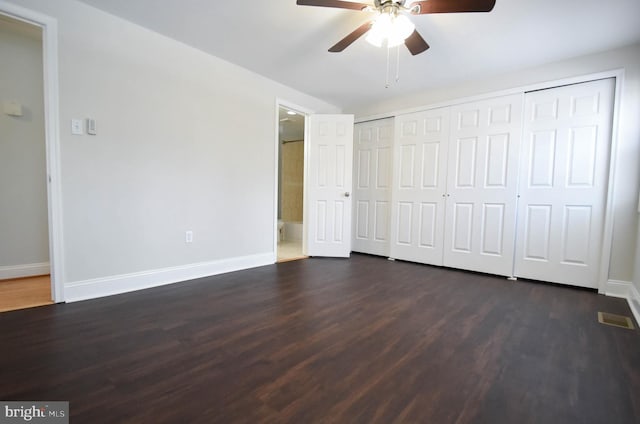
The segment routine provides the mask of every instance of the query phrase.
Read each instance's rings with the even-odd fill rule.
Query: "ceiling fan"
[[[489,12],[493,9],[496,0],[427,0],[423,1],[401,0],[374,0],[373,5],[357,2],[338,0],[297,0],[297,5],[316,6],[338,8],[379,13],[376,18],[363,24],[330,48],[328,52],[340,52],[368,32],[367,41],[379,47],[386,43],[387,47],[393,47],[404,43],[413,56],[428,50],[429,46],[415,28],[414,24],[407,18],[406,14],[417,15],[438,13]]]

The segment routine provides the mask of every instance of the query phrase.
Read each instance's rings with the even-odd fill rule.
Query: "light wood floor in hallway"
[[[40,276],[12,279],[4,280],[0,280],[0,312],[22,309],[52,304],[51,295],[51,281],[49,275]]]

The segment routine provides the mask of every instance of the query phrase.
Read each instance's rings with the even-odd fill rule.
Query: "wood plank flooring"
[[[0,280],[0,312],[34,307],[52,304],[51,295],[51,281],[49,275],[29,277],[4,280]]]
[[[583,290],[528,282],[511,282],[501,278],[353,254],[352,259],[311,259],[284,263],[106,298],[0,314],[0,400],[69,400],[72,422],[81,423],[522,423],[640,423],[640,331],[601,325],[597,320],[598,310],[630,316],[626,301]]]

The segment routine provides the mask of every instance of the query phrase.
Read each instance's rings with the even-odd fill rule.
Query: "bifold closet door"
[[[607,79],[527,93],[526,100],[521,174],[515,276],[593,288],[597,287],[606,202],[615,80]]]
[[[393,150],[393,118],[384,119],[356,124],[354,134],[354,156],[355,160],[354,173],[354,218],[352,251],[385,256],[389,256],[389,243],[391,208],[391,189]]]
[[[454,106],[451,111],[451,127],[448,168],[444,248],[444,266],[508,276],[512,275],[513,267],[519,149],[520,145],[523,95],[519,94]]]
[[[394,124],[395,132],[392,202],[391,236],[390,257],[428,264],[442,265],[443,255],[443,238],[446,180],[446,169],[449,127],[449,107],[397,116]]]

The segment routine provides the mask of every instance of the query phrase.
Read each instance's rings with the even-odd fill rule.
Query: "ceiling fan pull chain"
[[[385,88],[389,88],[390,82],[389,83],[390,67],[390,48],[387,43],[387,50],[386,69],[386,73]]]
[[[400,46],[397,46],[396,49],[396,71],[395,82],[397,83],[399,82],[399,78],[400,60]]]

